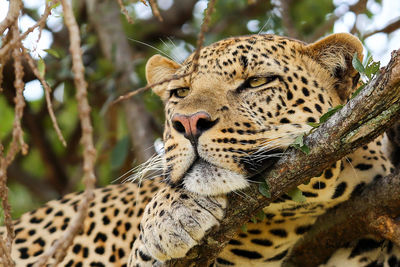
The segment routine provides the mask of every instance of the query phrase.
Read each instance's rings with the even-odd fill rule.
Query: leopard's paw
[[[219,221],[223,218],[226,205],[226,197],[222,196],[212,197],[202,196],[188,192],[182,189],[166,188],[153,197],[152,201],[147,205],[142,218],[139,238],[146,248],[147,251],[153,258],[163,262],[170,259],[184,257],[189,250],[200,242],[200,241],[211,228],[219,225]]]

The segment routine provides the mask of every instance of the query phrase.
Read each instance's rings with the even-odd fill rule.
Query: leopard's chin
[[[248,187],[249,183],[244,175],[219,167],[208,162],[202,159],[198,158],[193,164],[183,179],[183,184],[186,189],[192,192],[202,195],[218,195],[225,194],[230,192]]]

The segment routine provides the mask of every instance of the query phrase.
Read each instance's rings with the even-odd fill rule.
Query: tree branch
[[[238,229],[238,225],[242,225],[258,212],[284,193],[300,184],[317,175],[332,163],[340,159],[360,146],[369,142],[381,134],[399,118],[400,110],[400,50],[392,52],[392,58],[387,67],[382,70],[360,93],[327,121],[305,138],[304,142],[311,149],[308,155],[292,148],[268,171],[260,175],[270,184],[271,198],[265,198],[258,191],[258,185],[252,184],[244,193],[253,199],[244,199],[234,194],[228,194],[229,206],[219,228],[213,230],[203,238],[203,243],[191,249],[185,258],[175,260],[167,262],[165,266],[190,266],[195,263],[199,266],[206,266],[215,259],[231,238],[235,236]]]
[[[389,34],[399,29],[400,29],[400,19],[397,20],[392,22],[383,28],[382,29],[373,31],[369,33],[367,33],[362,37],[366,38],[371,36],[377,33],[384,33]]]
[[[314,225],[302,239],[298,241],[293,250],[292,255],[286,264],[290,266],[317,266],[322,263],[335,251],[347,243],[355,240],[367,234],[374,234],[379,238],[384,238],[398,243],[400,235],[398,226],[392,221],[391,217],[400,215],[400,173],[393,174],[371,183],[363,190],[361,194],[354,197],[335,208],[320,216]]]

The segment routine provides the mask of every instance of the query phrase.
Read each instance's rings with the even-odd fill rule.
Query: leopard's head
[[[146,74],[149,85],[167,79],[171,81],[153,87],[153,91],[162,98],[165,104],[166,121],[164,134],[165,156],[165,177],[171,185],[182,186],[193,192],[206,195],[216,195],[247,187],[251,177],[271,166],[294,140],[298,135],[310,129],[309,122],[316,122],[330,108],[344,102],[357,82],[359,76],[352,66],[351,61],[356,51],[361,59],[362,46],[359,40],[352,35],[343,33],[331,35],[315,43],[308,44],[288,38],[272,35],[255,35],[225,39],[201,49],[197,69],[193,72],[193,55],[180,64],[158,55],[153,56],[148,62],[146,68]]]

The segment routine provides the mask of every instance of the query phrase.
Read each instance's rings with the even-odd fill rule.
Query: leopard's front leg
[[[203,196],[189,192],[183,189],[179,189],[167,187],[156,194],[146,207],[141,221],[139,238],[135,242],[131,254],[129,266],[138,266],[153,265],[155,260],[162,262],[172,259],[184,257],[189,250],[200,242],[200,241],[211,228],[219,225],[219,221],[223,218],[226,206],[226,196]]]

